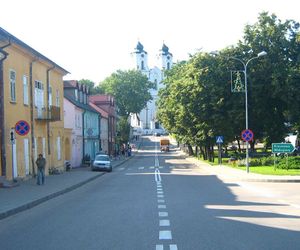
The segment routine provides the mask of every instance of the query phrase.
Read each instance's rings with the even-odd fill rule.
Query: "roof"
[[[92,103],[93,102],[89,102],[89,105],[94,109],[100,113],[102,117],[108,119],[109,115],[108,116],[108,112]]]
[[[80,103],[80,102],[75,100],[73,96],[66,92],[64,92],[64,97],[73,104],[78,107],[84,110],[92,112],[99,114],[99,112],[90,106],[91,105]]]
[[[77,88],[78,81],[76,80],[64,80],[64,88]]]
[[[139,41],[135,49],[136,54],[137,53],[140,53],[144,52],[146,55],[147,53],[144,49],[144,47]]]
[[[91,102],[92,101],[93,103],[102,102],[109,102],[114,101],[114,100],[113,96],[109,95],[105,95],[97,94],[98,95],[93,95],[89,96]]]
[[[89,87],[85,85],[80,83],[79,81],[75,80],[64,80],[64,89],[75,89],[77,88],[85,93],[88,93],[89,91]]]
[[[14,43],[22,47],[37,57],[47,62],[60,70],[65,74],[71,73],[65,69],[60,66],[53,61],[48,58],[31,47],[19,39],[0,27],[0,40],[3,41],[7,42],[7,46],[10,43]]]
[[[163,55],[171,55],[172,57],[172,53],[169,52],[169,50],[168,46],[167,46],[163,43],[162,49],[161,50]]]

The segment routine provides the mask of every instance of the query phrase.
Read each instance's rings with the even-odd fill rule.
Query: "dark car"
[[[112,166],[111,161],[109,156],[105,154],[97,154],[91,164],[91,167],[92,171],[97,170],[104,170],[110,172],[112,171]]]

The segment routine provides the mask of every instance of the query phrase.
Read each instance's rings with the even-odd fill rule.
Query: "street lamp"
[[[246,130],[248,130],[248,103],[247,78],[247,67],[250,61],[251,61],[260,57],[267,55],[267,52],[263,51],[261,51],[261,52],[257,54],[257,56],[251,58],[247,61],[245,62],[239,58],[230,56],[226,58],[231,59],[238,61],[243,64],[245,77],[245,120]],[[249,172],[249,143],[250,142],[246,141],[246,170],[248,174]],[[219,53],[218,51],[214,51],[209,54],[215,55],[219,55]]]

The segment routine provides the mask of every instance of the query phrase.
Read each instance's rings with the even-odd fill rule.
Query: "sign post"
[[[274,167],[276,171],[276,153],[284,153],[286,155],[287,159],[286,164],[288,170],[288,154],[293,152],[295,149],[293,145],[294,144],[288,143],[272,143],[272,153],[274,153]]]
[[[16,182],[15,175],[15,168],[14,170],[15,166],[14,158],[15,154],[14,156],[15,150],[15,129],[13,126],[10,131],[10,137],[11,147],[12,145],[11,149],[11,153],[12,167],[12,178],[13,182]]]
[[[218,162],[220,166],[222,163],[222,155],[221,148],[222,150],[221,144],[222,144],[224,140],[224,136],[216,136],[216,142],[218,145]]]

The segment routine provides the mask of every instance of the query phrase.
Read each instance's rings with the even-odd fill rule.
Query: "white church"
[[[147,103],[146,108],[142,110],[139,114],[135,114],[131,116],[131,125],[133,128],[133,134],[151,134],[155,132],[163,132],[163,129],[157,120],[156,115],[157,108],[156,106],[156,102],[158,98],[158,93],[159,89],[163,88],[162,80],[164,79],[164,72],[172,67],[173,63],[173,55],[169,52],[169,48],[164,44],[159,52],[160,68],[156,66],[152,68],[149,68],[148,63],[148,53],[144,49],[144,47],[139,41],[133,53],[135,56],[136,69],[139,70],[148,77],[148,80],[155,83],[156,88],[150,90],[150,93],[153,99]]]

